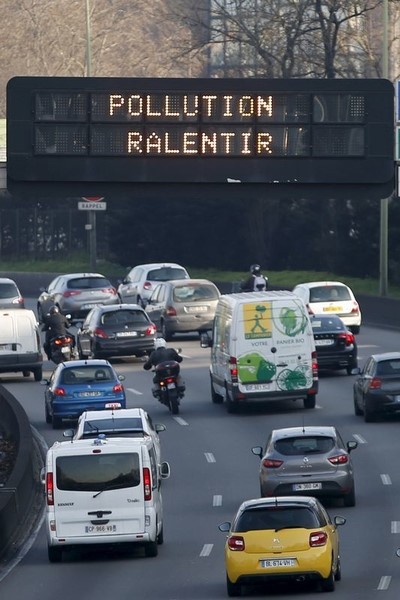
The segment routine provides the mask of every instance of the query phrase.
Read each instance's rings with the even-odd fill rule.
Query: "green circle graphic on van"
[[[276,368],[274,364],[268,361],[259,353],[253,352],[239,357],[237,363],[239,380],[243,383],[254,383],[267,382],[272,380],[276,373]]]
[[[296,303],[296,308],[290,307],[282,307],[277,316],[274,316],[274,324],[278,331],[288,337],[293,337],[301,333],[304,333],[306,329],[308,321],[307,317],[301,304]]]
[[[312,382],[312,375],[310,369],[305,366],[299,366],[292,370],[287,368],[283,370],[278,374],[277,379],[277,384],[280,390],[284,390],[291,391],[289,390],[303,389],[310,386]]]

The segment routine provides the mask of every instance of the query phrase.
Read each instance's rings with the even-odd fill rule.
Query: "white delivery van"
[[[169,464],[165,462],[158,466],[152,441],[128,438],[108,438],[100,436],[95,439],[57,442],[47,451],[46,464],[42,473],[42,481],[45,485],[46,505],[46,525],[48,545],[48,555],[50,562],[60,562],[64,550],[92,544],[110,545],[128,543],[143,544],[146,556],[157,556],[159,544],[163,544],[163,510],[161,490],[161,478],[168,478],[170,473]]]
[[[40,381],[42,378],[43,357],[42,357],[39,327],[35,314],[32,310],[18,308],[20,309],[4,309],[0,310],[0,372],[22,372],[24,376],[28,376],[32,371],[35,381]]]
[[[291,292],[283,291],[235,293],[221,296],[218,303],[211,338],[207,333],[201,336],[201,347],[211,347],[211,362],[210,366],[211,394],[214,403],[226,401],[228,412],[232,412],[240,405],[256,400],[275,400],[302,399],[306,408],[315,408],[318,387],[318,368],[313,333],[308,313],[304,303],[300,298]]]

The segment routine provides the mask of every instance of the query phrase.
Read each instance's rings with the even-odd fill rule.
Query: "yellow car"
[[[345,524],[346,519],[336,515],[333,520],[319,501],[315,497],[301,496],[282,496],[249,500],[241,504],[232,523],[225,522],[218,526],[220,530],[228,533],[225,548],[226,579],[228,596],[241,596],[242,586],[273,581],[317,581],[323,591],[333,591],[336,583],[341,577],[339,542],[337,526]]]

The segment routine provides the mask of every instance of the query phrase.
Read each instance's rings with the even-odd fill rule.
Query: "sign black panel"
[[[387,184],[393,180],[394,164],[394,87],[389,81],[374,79],[365,80],[169,79],[16,77],[9,81],[7,92],[7,172],[9,182],[183,183],[224,183],[233,178],[249,184],[331,185],[336,184]]]

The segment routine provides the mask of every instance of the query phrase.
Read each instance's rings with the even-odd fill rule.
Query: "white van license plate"
[[[112,533],[117,531],[117,529],[116,525],[106,524],[102,524],[104,525],[91,525],[85,526],[85,533],[90,534],[103,534]]]
[[[268,391],[270,388],[270,384],[266,383],[264,384],[245,384],[245,387],[246,391]]]

